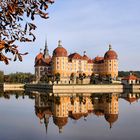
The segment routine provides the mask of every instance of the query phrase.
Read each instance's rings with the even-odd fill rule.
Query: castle
[[[103,117],[103,115],[105,119],[109,124],[110,128],[112,128],[112,125],[118,120],[119,110],[118,97],[119,99],[118,94],[112,93],[110,94],[98,95],[98,99],[95,95],[94,97],[89,94],[82,94],[78,96],[74,96],[70,94],[66,95],[58,94],[54,96],[47,96],[39,94],[36,94],[35,99],[35,111],[37,116],[40,120],[41,123],[44,119],[44,121],[46,128],[46,133],[48,127],[49,119],[52,118],[55,125],[59,128],[59,132],[62,133],[64,128],[69,122],[70,121],[69,118],[73,119],[71,120],[79,121],[83,116],[85,120],[89,114],[94,114],[93,117],[97,116],[99,117]]]
[[[58,73],[60,74],[60,82],[63,83],[70,83],[70,78],[72,73],[75,76],[73,77],[78,77],[80,73],[81,74],[84,74],[86,78],[87,77],[90,77],[92,73],[93,73],[102,77],[110,76],[112,79],[116,79],[118,75],[118,57],[117,53],[113,50],[112,49],[111,45],[109,45],[109,49],[104,55],[104,57],[100,57],[98,56],[93,59],[91,59],[86,55],[85,50],[83,56],[77,53],[68,54],[67,50],[63,47],[61,41],[58,41],[58,47],[55,49],[54,50],[52,56],[49,55],[48,46],[47,47],[47,42],[45,42],[45,46],[44,53],[40,52],[35,58],[35,71],[36,81],[39,81],[41,77],[45,76],[45,75],[49,76],[53,76]]]

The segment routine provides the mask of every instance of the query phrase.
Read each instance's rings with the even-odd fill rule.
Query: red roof
[[[124,98],[125,100],[131,103],[136,101],[138,99],[136,98],[132,97],[134,98]]]
[[[38,66],[47,66],[48,64],[43,60],[45,59],[40,59],[35,63],[35,67]]]
[[[58,57],[67,57],[67,50],[65,48],[61,47],[57,47],[53,52],[53,56]]]
[[[70,54],[68,57],[71,59],[78,59],[83,60],[83,58],[80,54],[76,53],[72,53],[74,54]]]
[[[53,120],[54,124],[58,126],[60,128],[61,128],[66,125],[68,121],[68,117],[55,117],[54,115]]]
[[[96,63],[103,63],[104,57],[100,57],[98,56],[94,58],[93,62]]]
[[[45,66],[49,65],[51,61],[51,57],[50,57],[47,59],[46,60],[43,56],[43,53],[40,52],[35,58],[35,66]]]
[[[111,50],[113,49],[109,50],[105,53],[104,58],[106,60],[117,59],[118,57],[117,53],[113,50]]]
[[[83,113],[73,113],[69,115],[71,116],[70,117],[75,120],[79,120],[83,115]]]
[[[35,57],[35,61],[36,63],[39,59],[43,58],[43,54],[41,52]]]
[[[83,59],[85,60],[89,60],[89,57],[87,55],[83,55]]]
[[[94,114],[97,116],[103,116],[104,115],[104,111],[102,110],[94,110]]]
[[[130,75],[125,77],[124,76],[123,80],[137,80],[138,78],[137,77],[133,75]]]
[[[118,117],[118,114],[105,114],[105,117],[106,121],[110,122],[108,123],[113,123],[117,121]]]
[[[89,58],[88,63],[93,63],[93,61],[94,60],[90,59]]]

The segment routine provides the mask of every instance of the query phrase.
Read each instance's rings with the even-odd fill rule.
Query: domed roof
[[[39,61],[38,60],[43,58],[43,53],[40,52],[35,58],[35,62]]]
[[[95,109],[97,110],[94,110],[94,114],[97,116],[103,116],[104,115],[104,111],[99,109]]]
[[[113,123],[117,121],[118,117],[118,114],[105,114],[105,117],[106,121],[110,122],[108,123]]]
[[[61,41],[58,42],[58,46],[53,52],[53,56],[58,57],[67,57],[67,50],[66,49],[62,47],[61,42]]]
[[[118,57],[117,53],[113,50],[112,49],[111,45],[109,45],[109,50],[105,53],[104,58],[106,60],[115,59],[119,58]]]
[[[56,125],[60,128],[61,128],[67,124],[68,120],[68,118],[66,117],[53,117],[53,121],[55,125]]]
[[[69,115],[71,116],[70,117],[75,120],[79,120],[83,115],[82,113],[73,113]]]
[[[105,114],[105,118],[108,123],[109,121],[110,127],[111,128],[112,128],[112,124],[117,121],[118,117],[118,114]]]

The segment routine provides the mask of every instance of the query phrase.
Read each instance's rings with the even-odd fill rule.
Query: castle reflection
[[[68,95],[60,94],[55,94],[47,95],[39,94],[35,94],[35,111],[37,116],[40,120],[40,122],[45,124],[46,128],[46,132],[47,130],[50,116],[51,118],[52,116],[54,124],[58,127],[60,133],[62,132],[64,128],[68,123],[68,118],[75,120],[79,121],[82,116],[85,120],[88,115],[92,113],[99,117],[104,115],[105,120],[109,123],[109,127],[112,128],[113,123],[114,123],[118,120],[119,108],[118,100],[119,98],[120,97],[125,99],[131,103],[138,100],[139,96],[139,94],[130,94],[132,93],[126,94],[111,93],[107,94],[66,94]]]
[[[32,92],[28,93],[24,92],[17,92],[13,91],[12,93],[11,91],[9,92],[0,93],[0,97],[2,98],[2,97],[9,100],[11,95],[15,95],[15,99],[21,98],[20,97],[24,99],[26,95],[27,96],[31,99],[35,100],[35,113],[36,115],[39,119],[41,124],[45,125],[46,129],[46,133],[47,131],[50,117],[52,119],[54,124],[58,127],[59,133],[62,133],[64,128],[69,122],[69,118],[78,121],[82,118],[86,121],[88,115],[93,114],[99,117],[103,117],[106,119],[104,120],[108,122],[110,128],[112,128],[113,124],[118,120],[119,112],[119,98],[125,99],[127,101],[131,104],[135,102],[137,102],[140,97],[140,94],[134,93],[124,93],[120,94],[116,93],[111,93],[105,94],[107,93],[97,94],[81,94],[52,94],[54,93],[49,94],[37,92]]]

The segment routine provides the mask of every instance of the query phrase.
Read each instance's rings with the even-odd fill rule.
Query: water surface
[[[0,102],[0,140],[32,140],[30,139],[38,140],[47,140],[45,139],[54,140],[91,140],[96,139],[113,140],[133,140],[131,139],[139,140],[140,136],[140,120],[140,109],[139,94],[129,94],[131,93],[123,94],[114,94],[116,93],[108,94],[72,94],[67,94],[65,95],[61,94],[53,95],[55,94],[48,95],[44,93],[34,93],[26,94],[26,96],[24,92],[18,92],[14,91],[10,92],[1,93]]]

